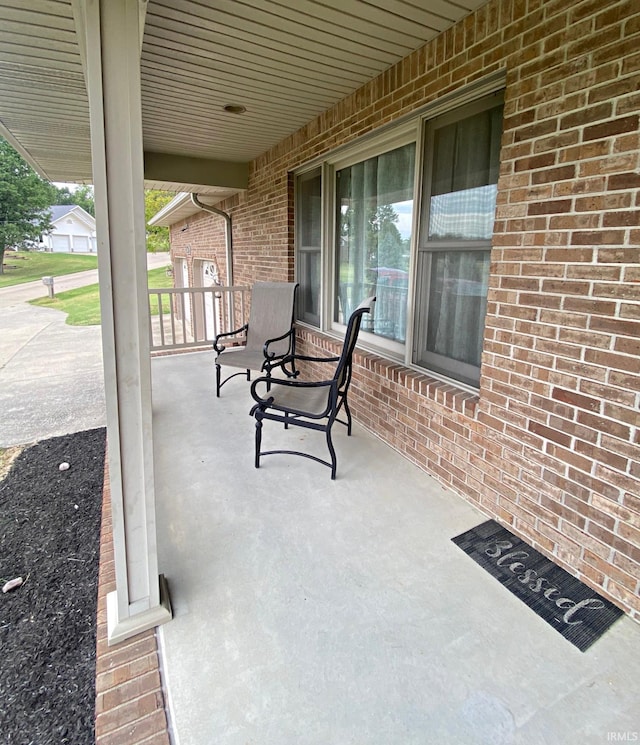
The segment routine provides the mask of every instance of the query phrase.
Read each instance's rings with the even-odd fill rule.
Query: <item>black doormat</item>
[[[623,611],[494,521],[490,520],[452,539],[465,552],[565,638],[584,652],[622,615]]]

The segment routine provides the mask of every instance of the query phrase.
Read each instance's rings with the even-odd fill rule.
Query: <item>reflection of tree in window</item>
[[[366,229],[365,242],[369,269],[385,266],[401,269],[408,269],[410,239],[403,239],[396,225],[399,219],[399,215],[392,204],[384,204],[379,206],[369,207],[366,212]],[[353,234],[352,222],[354,218],[354,209],[345,206],[341,211],[341,218],[340,235],[343,240],[343,263],[348,264],[349,259],[348,249],[351,242],[350,238]]]
[[[378,267],[383,266],[401,269],[408,268],[408,254],[406,243],[402,238],[396,224],[400,218],[393,205],[381,205],[373,213],[370,219],[371,243],[376,249],[375,263]],[[375,258],[372,255],[372,265]]]
[[[401,208],[405,226],[411,226],[415,143],[410,144],[340,170],[336,174],[337,224],[336,236],[337,252],[337,304],[334,320],[344,323],[352,309],[365,297],[374,294],[378,297],[373,328],[368,330],[396,341],[404,341],[406,328],[407,280],[411,234],[406,228],[404,237],[399,228]]]

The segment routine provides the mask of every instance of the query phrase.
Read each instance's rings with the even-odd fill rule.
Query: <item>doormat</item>
[[[489,520],[451,540],[564,637],[584,653],[624,612],[493,520]]]

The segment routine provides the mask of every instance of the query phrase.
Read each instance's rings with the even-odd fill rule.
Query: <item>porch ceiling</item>
[[[279,0],[150,0],[147,7],[141,59],[144,150],[154,167],[147,175],[152,187],[215,194],[220,187],[237,189],[238,169],[478,7],[487,0]],[[24,4],[0,0],[0,131],[42,175],[53,181],[92,182],[88,104],[71,0],[32,0]],[[226,104],[247,107],[244,114],[231,114],[224,111]],[[203,160],[204,167],[194,169],[194,159]],[[214,174],[212,178],[199,176],[203,171]]]

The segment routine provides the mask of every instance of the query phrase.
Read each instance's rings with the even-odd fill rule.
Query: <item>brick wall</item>
[[[353,407],[356,417],[406,456],[487,513],[498,519],[640,620],[640,248],[640,8],[636,1],[588,0],[495,0],[393,67],[254,162],[248,191],[225,206],[233,213],[236,284],[251,284],[254,280],[293,278],[292,168],[502,68],[506,71],[505,125],[481,384],[477,397],[422,373],[372,355],[358,354],[353,389]],[[302,350],[335,349],[335,342],[310,330],[300,331]],[[223,226],[203,216],[191,221],[211,247]]]
[[[189,275],[189,285],[200,285],[196,280],[197,271],[194,265],[194,259],[214,261],[218,268],[221,284],[227,284],[226,250],[225,245],[225,222],[223,217],[207,213],[199,213],[196,217],[184,220],[171,226],[170,231],[171,254],[173,258],[183,258],[187,260]]]

